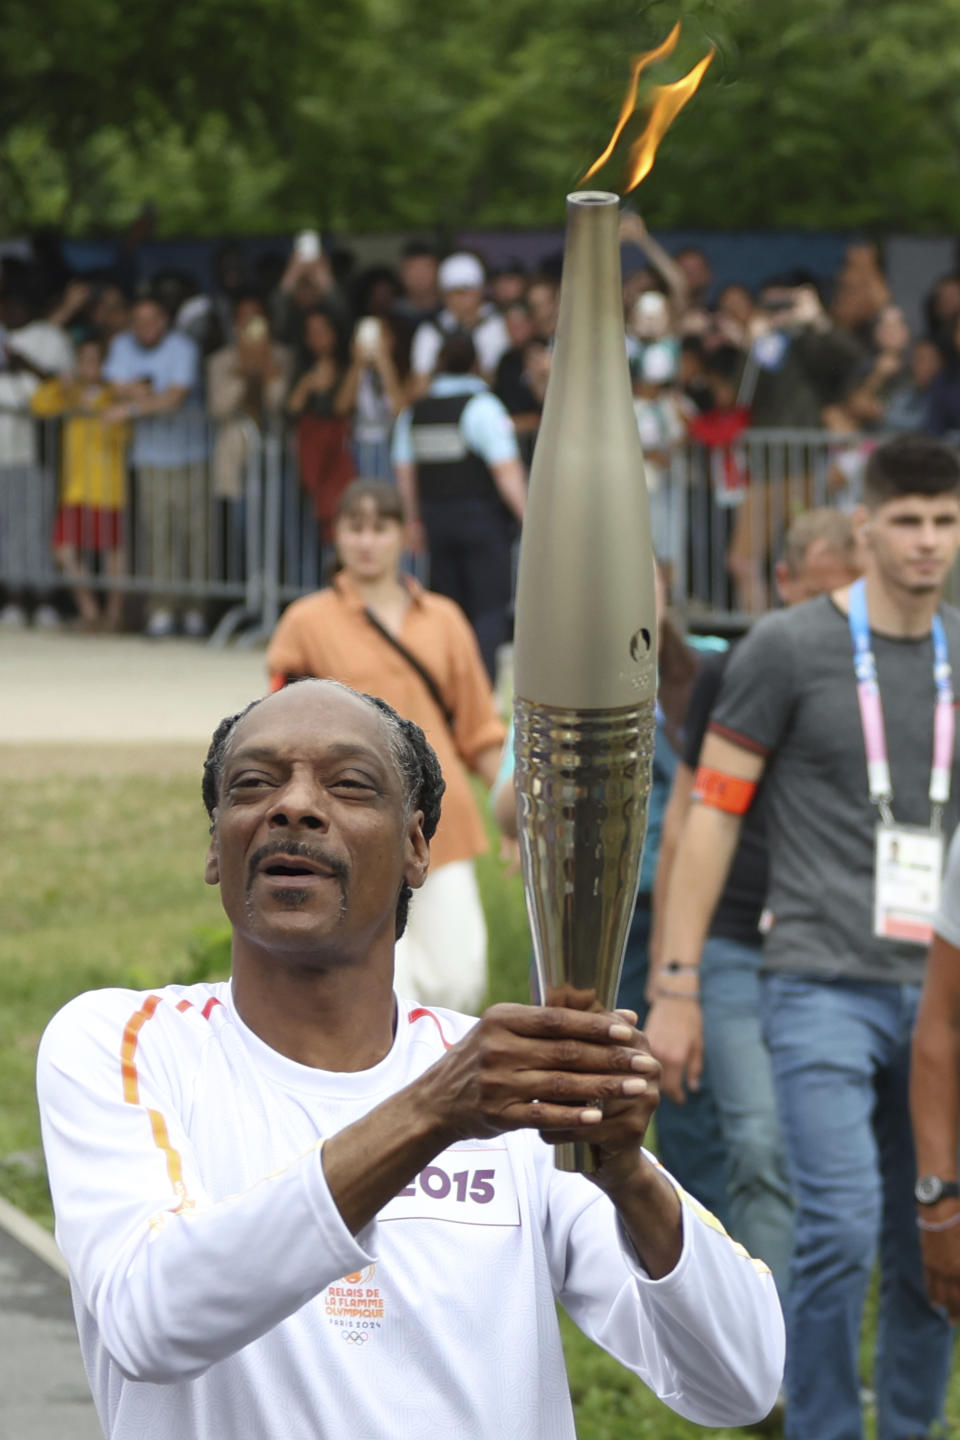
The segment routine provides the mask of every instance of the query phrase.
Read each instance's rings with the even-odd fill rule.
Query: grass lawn
[[[206,831],[197,775],[160,775],[149,772],[149,750],[144,750],[144,772],[107,778],[90,774],[0,779],[5,819],[4,845],[0,853],[0,1191],[47,1226],[53,1224],[41,1160],[33,1083],[35,1049],[47,1019],[80,990],[118,984],[141,988],[225,971],[224,922],[216,893],[201,883]],[[747,1437],[743,1430],[706,1431],[679,1420],[630,1375],[590,1343],[563,1317],[565,1342],[581,1440],[685,1440],[712,1435]],[[529,945],[520,884],[490,855],[480,863],[480,878],[490,929],[491,999],[526,999]],[[953,1385],[950,1433],[960,1433],[960,1384]]]

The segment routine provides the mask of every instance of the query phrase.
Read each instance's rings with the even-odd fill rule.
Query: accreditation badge
[[[930,943],[933,933],[933,920],[939,906],[941,882],[944,863],[944,836],[927,828],[901,825],[878,824],[875,834],[874,908],[874,934],[879,937],[925,945]]]

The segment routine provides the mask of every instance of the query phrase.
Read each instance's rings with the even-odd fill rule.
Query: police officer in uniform
[[[392,457],[408,523],[411,549],[429,552],[430,588],[457,601],[473,624],[487,671],[494,679],[496,650],[507,638],[507,619],[511,597],[511,553],[517,525],[522,519],[526,494],[525,476],[511,419],[502,403],[476,373],[476,351],[469,336],[456,332],[445,339],[438,358],[437,372],[425,396],[399,416],[395,430]]]

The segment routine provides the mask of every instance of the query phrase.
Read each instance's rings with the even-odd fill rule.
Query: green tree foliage
[[[557,225],[563,194],[603,146],[619,111],[630,55],[660,41],[681,12],[685,29],[680,48],[650,79],[676,79],[713,43],[718,53],[700,92],[678,120],[638,198],[652,224],[733,228],[775,226],[949,229],[960,223],[959,0],[697,0],[678,5],[620,0],[506,0],[458,0],[324,0],[194,0],[189,8],[150,0],[8,0],[0,70],[0,227],[9,232],[30,224],[57,222],[78,233],[124,225],[151,199],[165,233],[287,230],[306,223],[353,231],[464,225]],[[599,180],[615,188],[621,181],[623,155],[639,120]]]
[[[950,230],[960,226],[960,55],[955,38],[960,20],[959,0],[776,0],[743,0],[729,15],[719,54],[696,104],[697,135],[670,151],[669,181],[666,166],[645,185],[644,203],[660,225],[687,223],[735,228],[777,225],[814,228],[863,226],[883,230]]]

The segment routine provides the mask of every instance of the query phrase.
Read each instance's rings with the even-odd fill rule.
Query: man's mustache
[[[248,893],[258,871],[266,862],[275,856],[304,859],[329,872],[331,876],[340,882],[341,888],[345,888],[349,872],[348,866],[341,858],[331,855],[321,848],[301,841],[285,841],[279,839],[266,843],[253,853],[249,863],[247,882]]]

